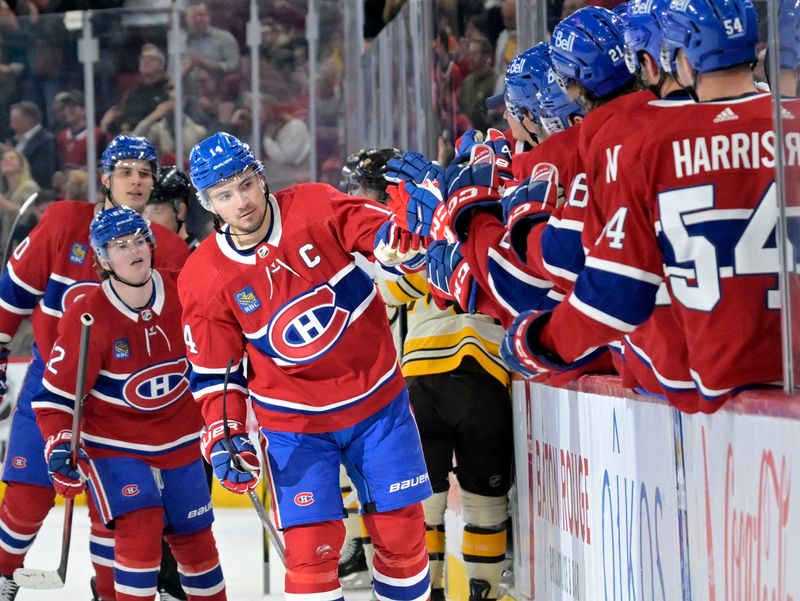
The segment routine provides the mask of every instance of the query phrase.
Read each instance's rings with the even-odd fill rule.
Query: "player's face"
[[[135,284],[146,282],[150,276],[152,252],[150,244],[145,236],[141,234],[131,234],[115,239],[108,243],[106,249],[110,266],[121,279]]]
[[[146,161],[135,159],[125,159],[116,163],[113,172],[109,175],[103,175],[102,182],[110,191],[112,198],[117,204],[127,206],[139,213],[143,211],[152,191],[154,180],[151,164]]]
[[[212,209],[220,218],[230,226],[232,233],[241,236],[256,236],[269,226],[265,221],[267,206],[265,199],[265,193],[264,182],[259,174],[252,172],[242,177],[237,177],[209,188],[206,193]]]
[[[159,203],[157,204],[148,204],[142,213],[143,217],[168,229],[177,232],[178,228],[177,216],[171,203]]]

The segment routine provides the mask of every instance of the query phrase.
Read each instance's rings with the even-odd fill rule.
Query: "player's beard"
[[[241,236],[246,236],[256,233],[263,226],[267,212],[268,202],[264,202],[263,204],[257,207],[248,219],[235,219],[230,223],[231,229],[231,234]]]

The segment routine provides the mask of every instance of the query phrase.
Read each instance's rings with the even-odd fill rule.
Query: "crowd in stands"
[[[66,26],[63,11],[93,8],[92,24],[101,57],[95,67],[95,144],[98,154],[118,132],[149,138],[157,148],[162,164],[175,164],[175,91],[168,42],[171,2],[163,0],[107,0],[99,3],[79,0],[1,0],[0,5],[0,151],[4,152],[3,175],[0,185],[0,247],[5,247],[18,206],[35,190],[51,190],[53,198],[87,199],[86,159],[87,123],[83,93],[83,66],[78,60],[77,45],[81,31]],[[182,26],[186,34],[186,49],[181,58],[182,88],[182,136],[184,156],[192,146],[212,132],[225,130],[250,140],[252,133],[252,94],[250,49],[245,42],[250,3],[215,0],[186,0],[182,4]],[[307,4],[304,0],[259,1],[262,40],[260,50],[260,123],[262,154],[269,166],[273,183],[280,187],[309,179],[309,158],[313,144],[308,121],[309,80],[305,24]],[[317,139],[320,162],[329,156],[343,156],[341,125],[344,63],[337,2],[320,2],[322,30],[317,95],[320,104]],[[199,237],[208,232],[207,223],[197,223]]]

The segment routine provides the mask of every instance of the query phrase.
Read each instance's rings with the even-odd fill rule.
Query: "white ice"
[[[213,527],[227,586],[228,599],[232,601],[281,600],[281,594],[267,595],[263,594],[264,587],[261,525],[254,509],[245,508],[241,509],[215,509],[216,520]],[[88,552],[89,523],[85,507],[75,507],[73,537],[65,587],[61,590],[40,591],[21,589],[17,596],[17,601],[90,601],[89,579],[93,573]],[[55,570],[59,560],[63,522],[63,506],[57,506],[51,511],[26,559],[26,567]],[[370,590],[354,591],[345,591],[346,599],[356,601],[369,601]],[[279,591],[283,580],[273,575],[273,582],[277,581]]]

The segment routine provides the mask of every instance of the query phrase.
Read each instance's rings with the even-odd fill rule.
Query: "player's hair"
[[[378,191],[383,199],[387,198],[386,190],[388,182],[383,178],[387,162],[393,158],[400,158],[402,155],[401,151],[395,148],[371,148],[361,150],[348,157],[348,161],[341,171],[348,184],[348,192],[357,187]]]

